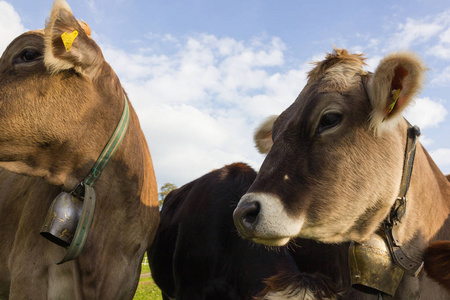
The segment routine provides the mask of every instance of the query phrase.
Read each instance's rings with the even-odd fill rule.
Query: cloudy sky
[[[355,52],[364,52],[368,58],[368,70],[373,71],[382,57],[391,51],[408,49],[418,53],[424,60],[429,68],[427,85],[413,106],[404,114],[411,122],[420,126],[423,134],[421,140],[444,173],[450,173],[450,5],[449,0],[356,1],[343,1],[205,0],[138,1],[134,0],[67,0],[76,17],[85,20],[91,27],[93,37],[103,50],[105,56],[120,78],[138,114],[152,154],[159,186],[169,181],[180,186],[214,169],[235,161],[244,161],[258,169],[264,157],[253,147],[252,135],[254,128],[267,116],[280,113],[292,103],[305,84],[306,73],[311,67],[310,62],[320,60],[335,46]],[[0,0],[0,54],[14,37],[27,30],[42,28],[52,6],[52,0]]]

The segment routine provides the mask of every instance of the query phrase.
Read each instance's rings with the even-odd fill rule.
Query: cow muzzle
[[[41,229],[40,234],[47,239],[56,244],[67,248],[72,242],[81,214],[83,202],[79,199],[66,192],[61,192],[53,201],[49,209],[44,224]]]
[[[349,249],[348,254],[351,283],[354,288],[363,292],[373,294],[386,294],[393,297],[399,284],[402,279],[404,272],[392,259],[387,242],[383,237],[375,233],[370,236],[369,239],[361,243],[351,242]]]
[[[233,214],[234,223],[236,228],[242,237],[252,240],[254,242],[270,246],[282,246],[288,243],[292,237],[295,237],[299,233],[303,223],[303,218],[294,219],[288,216],[280,199],[275,195],[260,193],[248,193],[242,197]]]

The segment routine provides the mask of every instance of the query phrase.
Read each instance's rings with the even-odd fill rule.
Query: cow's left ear
[[[423,84],[426,68],[422,60],[415,54],[408,52],[398,52],[387,56],[381,60],[379,64],[368,84],[368,91],[373,110],[371,118],[371,124],[374,129],[378,130],[385,125],[393,124],[402,119],[401,112],[411,103],[413,98],[420,92]]]
[[[84,22],[80,22],[75,19],[69,6],[65,0],[55,0],[50,16],[46,23],[45,32],[45,47],[44,62],[48,70],[53,73],[57,73],[64,70],[73,69],[78,72],[88,76],[99,64],[104,59],[100,49],[97,45],[90,37],[90,27]]]
[[[254,139],[255,145],[259,152],[263,154],[267,154],[270,150],[273,144],[272,133],[272,128],[274,123],[278,117],[278,115],[274,115],[269,117],[255,130],[254,135]]]

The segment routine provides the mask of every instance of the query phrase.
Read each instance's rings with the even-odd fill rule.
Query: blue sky
[[[384,55],[396,50],[412,50],[420,55],[430,69],[427,75],[428,82],[415,104],[404,114],[410,121],[421,126],[423,134],[421,140],[444,173],[450,172],[450,3],[443,1],[257,1],[144,1],[68,0],[75,16],[86,21],[93,31],[93,37],[101,47],[108,62],[113,66],[138,113],[152,153],[159,186],[168,181],[180,186],[211,170],[235,161],[247,162],[257,169],[264,158],[253,147],[252,134],[255,127],[268,115],[279,114],[293,101],[305,84],[306,73],[311,67],[310,62],[320,60],[335,46],[346,48],[352,52],[364,52],[368,58],[368,70],[373,70]],[[0,0],[0,52],[16,36],[25,30],[42,28],[52,6],[52,1]]]

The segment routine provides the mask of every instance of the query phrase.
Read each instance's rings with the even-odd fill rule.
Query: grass
[[[162,300],[161,292],[154,282],[152,278],[150,277],[146,277],[148,278],[141,278],[139,283],[138,288],[134,297],[133,300]]]
[[[160,290],[156,285],[153,280],[150,275],[150,277],[146,277],[140,278],[139,284],[135,295],[133,299],[134,300],[162,300],[161,292]],[[148,263],[146,264],[142,264],[141,274],[145,274],[150,272],[150,269]],[[148,261],[145,255],[143,263],[144,262],[148,262]]]
[[[150,273],[150,269],[149,264],[142,264],[141,269],[141,274]]]

